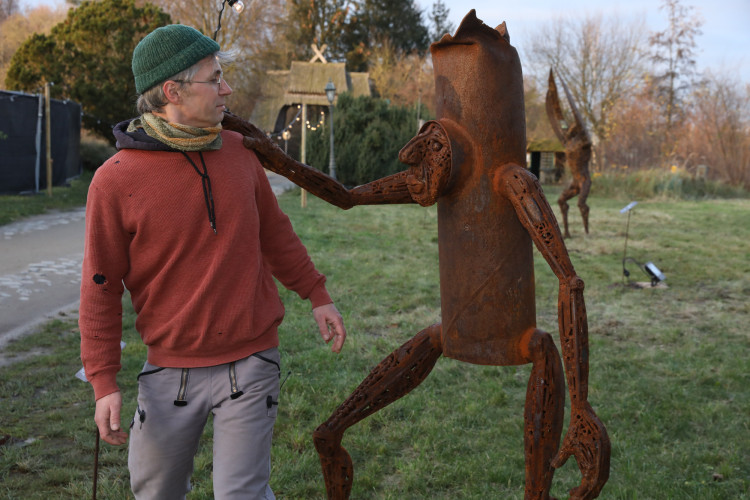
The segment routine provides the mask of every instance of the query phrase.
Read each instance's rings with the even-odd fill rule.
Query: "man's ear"
[[[168,80],[162,84],[164,94],[169,103],[173,104],[177,104],[181,101],[180,90],[179,84],[171,80]]]

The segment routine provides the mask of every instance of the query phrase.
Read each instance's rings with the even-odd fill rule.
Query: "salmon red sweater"
[[[264,170],[254,153],[243,147],[241,135],[224,130],[222,149],[201,153],[207,168],[215,208],[216,234],[210,224],[201,176],[181,152],[122,149],[97,170],[90,187],[87,202],[85,247],[82,274],[80,316],[81,358],[97,399],[118,390],[115,376],[120,369],[120,342],[122,334],[122,295],[126,286],[137,314],[136,328],[148,349],[148,361],[156,366],[192,368],[227,363],[278,345],[277,327],[285,313],[273,277],[316,307],[332,302],[325,288],[325,277],[317,271],[287,217],[279,208]],[[202,170],[200,153],[189,152],[190,159]]]

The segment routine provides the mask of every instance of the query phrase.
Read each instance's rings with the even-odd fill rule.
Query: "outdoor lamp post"
[[[325,87],[326,96],[329,102],[330,135],[330,149],[329,176],[336,180],[334,152],[334,135],[333,112],[333,102],[335,97],[336,89],[332,79],[329,78],[329,80]]]

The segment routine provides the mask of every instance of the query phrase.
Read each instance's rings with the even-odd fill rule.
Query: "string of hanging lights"
[[[285,133],[290,132],[292,128],[297,122],[301,121],[302,106],[297,104],[297,113],[287,125],[278,134],[274,134],[273,138],[274,137],[279,140],[283,139]],[[325,119],[325,115],[322,110],[319,115],[319,120],[315,125],[311,125],[311,123],[308,119],[305,124],[305,125],[308,130],[314,131],[324,125]]]
[[[245,6],[242,0],[223,0],[219,11],[218,18],[217,27],[213,35],[213,40],[216,41],[217,35],[221,28],[221,19],[224,9],[227,4],[234,9],[236,13],[240,13],[244,10]]]

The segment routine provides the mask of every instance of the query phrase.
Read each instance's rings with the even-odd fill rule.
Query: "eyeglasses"
[[[173,80],[171,81],[182,83],[186,83],[191,84],[189,83],[209,84],[216,85],[219,89],[224,82],[223,75],[220,75],[215,78],[211,80],[206,81],[184,80]]]

